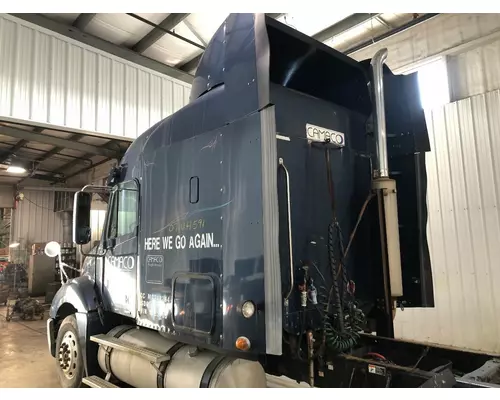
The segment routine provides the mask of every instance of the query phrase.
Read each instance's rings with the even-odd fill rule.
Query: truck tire
[[[70,315],[63,320],[59,328],[56,341],[56,354],[55,356],[57,372],[62,388],[79,388],[82,382],[84,370],[83,355],[78,338],[78,331],[76,319],[74,315]]]

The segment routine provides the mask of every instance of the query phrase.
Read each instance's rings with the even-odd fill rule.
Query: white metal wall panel
[[[35,32],[35,42],[33,56],[33,86],[32,103],[37,106],[31,108],[31,119],[40,121],[48,119],[49,97],[47,88],[51,73],[50,64],[45,61],[47,57],[51,57],[51,38],[48,36],[40,32]]]
[[[113,102],[111,101],[112,95],[112,85],[113,81],[112,66],[113,65],[112,61],[108,58],[97,55],[97,98],[98,98],[96,115],[97,125],[96,130],[103,132],[112,132],[113,130],[112,124],[113,108]]]
[[[0,57],[0,69],[3,73],[0,73],[0,112],[2,115],[11,113],[13,82],[14,59],[12,57],[15,52],[16,40],[15,42],[16,24],[8,20],[0,19],[0,54],[7,56]]]
[[[22,119],[113,135],[135,138],[151,126],[186,105],[189,99],[190,85],[126,61],[6,14],[0,14],[0,116]]]
[[[500,33],[500,14],[441,14],[436,17],[407,30],[392,36],[377,43],[349,55],[357,60],[369,59],[381,48],[389,48],[387,63],[393,70],[404,69],[444,53],[449,53],[487,37],[496,33]]]
[[[426,113],[432,150],[426,156],[428,183],[428,207],[429,219],[427,227],[434,281],[435,309],[408,309],[397,311],[395,325],[397,337],[415,341],[432,343],[477,351],[500,354],[500,293],[498,289],[500,285],[500,214],[499,210],[500,184],[500,90],[451,103]]]
[[[448,70],[451,92],[451,97],[452,101],[460,100],[472,96],[500,89],[500,39],[494,41],[457,55],[448,57]]]
[[[13,91],[14,93],[12,105],[12,110],[13,114],[18,115],[20,119],[25,119],[29,118],[31,87],[32,78],[31,74],[32,68],[33,40],[30,36],[30,29],[20,26],[16,26],[16,49],[20,49],[25,43],[30,42],[31,45],[27,51],[16,51],[14,58],[15,67],[13,76],[14,80]]]
[[[23,191],[25,197],[23,201],[18,202],[18,207],[15,211],[14,222],[14,232],[11,241],[16,241],[21,240],[23,245],[28,245],[35,242],[62,241],[62,221],[58,214],[53,212],[54,200],[54,193],[47,191]]]
[[[172,93],[172,95],[174,91],[172,82],[166,81],[162,81],[161,85],[162,89],[161,96],[162,104],[161,108],[162,114],[162,118],[164,118],[174,112],[173,101],[174,103],[173,96],[164,96],[164,93]]]
[[[86,71],[82,76],[82,93],[81,116],[81,127],[86,130],[97,130],[97,104],[99,103],[98,99],[99,91],[98,87],[100,84],[98,80],[98,66],[97,61],[99,56],[97,54],[89,52],[83,52],[82,70]]]

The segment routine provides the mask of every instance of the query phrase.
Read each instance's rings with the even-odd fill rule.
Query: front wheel
[[[79,388],[82,382],[84,369],[83,356],[78,338],[78,331],[76,319],[74,315],[70,315],[63,320],[58,331],[56,342],[56,352],[55,356],[58,375],[62,388]]]

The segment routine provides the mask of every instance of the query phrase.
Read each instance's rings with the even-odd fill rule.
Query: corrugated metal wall
[[[475,95],[484,93],[500,89],[500,40],[496,40],[492,42],[464,52],[458,55],[449,56],[447,60],[451,101],[457,101]]]
[[[500,215],[499,211],[500,181],[500,90],[500,41],[497,36],[500,31],[500,14],[445,14],[354,54],[354,58],[359,60],[372,57],[378,49],[385,47],[389,49],[388,64],[394,70],[405,71],[441,55],[446,55],[451,100],[455,102],[433,110],[426,114],[432,149],[426,156],[427,164],[429,221],[427,227],[434,279],[435,307],[428,309],[412,309],[398,310],[395,322],[396,337],[403,339],[496,354],[500,354],[500,294],[496,288],[500,286]]]
[[[155,123],[186,105],[189,99],[190,85],[131,63],[6,14],[0,14],[0,116],[22,119],[96,132],[135,138]]]
[[[62,228],[62,221],[58,213],[52,211],[54,204],[54,193],[49,191],[23,191],[24,195],[24,200],[19,202],[19,206],[15,212],[14,223],[14,235],[12,239],[13,242],[21,241],[24,247],[36,242],[62,241],[63,237]],[[92,203],[91,222],[92,235],[91,242],[88,246],[84,247],[84,251],[90,250],[94,241],[100,240],[106,214],[106,203],[97,200]]]
[[[386,47],[389,51],[387,62],[392,70],[404,69],[430,58],[449,52],[453,53],[457,49],[464,45],[500,32],[500,14],[442,14],[430,20],[352,54],[350,56],[357,60],[369,59],[381,48]]]
[[[499,209],[500,181],[500,92],[499,90],[446,105],[426,114],[432,149],[426,156],[428,180],[428,210],[429,214],[428,231],[434,280],[435,308],[398,310],[395,322],[397,337],[421,342],[425,341],[442,345],[500,354],[500,265],[500,214]]]
[[[47,191],[23,191],[24,195],[24,200],[18,202],[18,207],[15,211],[14,220],[14,229],[12,241],[17,241],[21,240],[22,244],[27,246],[34,242],[62,241],[62,224],[61,219],[58,214],[53,212],[54,202],[54,193]]]

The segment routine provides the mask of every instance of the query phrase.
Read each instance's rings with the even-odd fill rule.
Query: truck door
[[[137,181],[131,180],[117,185],[112,189],[107,220],[103,236],[103,246],[106,251],[104,258],[104,296],[107,307],[112,311],[119,314],[135,318],[137,309],[137,281],[138,245],[139,211],[139,189]]]

